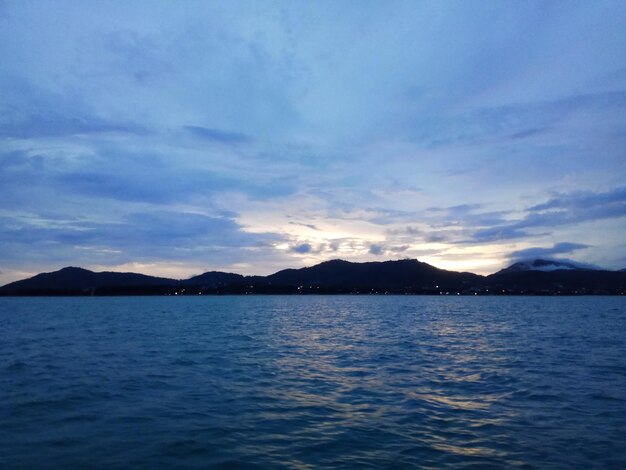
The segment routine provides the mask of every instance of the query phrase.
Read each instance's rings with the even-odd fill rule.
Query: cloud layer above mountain
[[[626,170],[626,4],[616,1],[561,3],[438,2],[226,2],[84,1],[0,2],[0,283],[68,264],[107,269],[130,269],[183,277],[212,268],[264,274],[279,267],[304,265],[335,257],[357,261],[415,257],[443,268],[492,273],[508,262],[512,253],[560,255],[573,252],[582,261],[612,268],[625,267]]]

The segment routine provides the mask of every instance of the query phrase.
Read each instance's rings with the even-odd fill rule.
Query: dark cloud
[[[485,243],[532,237],[533,235],[526,231],[518,229],[517,227],[511,226],[502,226],[500,227],[496,227],[481,229],[474,232],[471,239],[465,241],[471,243],[476,242],[481,243]]]
[[[0,93],[4,97],[0,107],[0,137],[7,137],[23,139],[109,133],[122,133],[144,135],[149,132],[145,127],[132,122],[116,121],[98,116],[81,103],[75,100],[73,96],[69,97],[53,93],[45,89],[36,87],[27,81],[4,76],[0,80]]]
[[[226,144],[234,144],[247,143],[252,141],[251,137],[245,134],[241,133],[217,129],[198,126],[185,126],[184,129],[197,137],[208,140]]]
[[[626,89],[608,92],[580,94],[554,100],[538,101],[520,104],[513,104],[475,109],[466,114],[451,116],[444,115],[423,117],[411,128],[411,138],[433,148],[451,145],[472,145],[505,143],[548,133],[560,122],[568,118],[573,112],[599,113],[604,114],[611,111],[618,112],[626,106]]]
[[[118,221],[109,223],[60,219],[50,219],[3,217],[0,221],[0,241],[6,248],[0,257],[0,261],[43,258],[47,257],[51,260],[80,257],[83,264],[96,262],[121,263],[139,260],[182,260],[193,261],[217,255],[221,258],[238,259],[245,258],[242,250],[252,247],[269,247],[268,242],[281,240],[281,236],[274,234],[253,234],[244,232],[236,221],[228,217],[164,211],[129,214]]]
[[[204,169],[193,168],[170,158],[148,152],[142,154],[126,152],[114,144],[95,148],[96,155],[82,155],[77,158],[66,158],[57,154],[35,153],[24,151],[0,152],[0,205],[7,205],[19,200],[23,206],[29,201],[36,202],[37,192],[44,191],[82,195],[100,199],[135,202],[144,202],[161,205],[176,202],[185,202],[197,197],[211,197],[227,192],[245,193],[252,200],[264,200],[291,195],[297,188],[294,181],[280,176],[268,176],[248,178],[244,175],[230,176]],[[29,187],[29,192],[24,192],[23,187]],[[48,202],[40,199],[39,204]]]
[[[46,176],[46,167],[48,163],[42,155],[29,155],[25,152],[21,151],[11,151],[13,152],[0,153],[0,181],[4,188],[10,186],[17,186],[23,189],[24,185],[30,182],[31,186],[34,181],[34,177],[41,178]],[[0,191],[0,193],[7,193],[4,191]]]
[[[79,171],[61,175],[56,178],[58,183],[62,185],[69,191],[99,198],[104,198],[122,201],[148,202],[156,204],[161,204],[183,199],[190,192],[187,185],[181,185],[175,174],[170,178],[162,178],[157,173],[148,174],[112,173],[106,174]]]
[[[626,188],[622,187],[603,192],[577,192],[561,194],[541,204],[533,206],[527,209],[527,215],[520,220],[478,230],[473,233],[471,241],[480,242],[488,242],[528,237],[533,235],[532,229],[549,229],[555,227],[599,220],[618,218],[626,216]]]
[[[590,247],[590,245],[576,243],[562,242],[553,245],[552,247],[534,247],[516,251],[511,253],[508,257],[512,260],[520,260],[540,258],[550,258],[554,256],[569,253]]]
[[[508,139],[515,140],[522,139],[533,136],[542,134],[548,132],[550,128],[545,127],[543,128],[531,128],[519,131],[514,133],[507,136]]]
[[[523,218],[513,219],[513,213],[505,211],[487,211],[484,204],[465,204],[447,207],[432,207],[416,213],[402,213],[402,218],[414,218],[430,224],[431,231],[421,231],[410,226],[403,229],[388,230],[389,234],[405,241],[408,236],[420,236],[427,243],[449,242],[468,243],[487,243],[529,238],[550,234],[550,230],[557,227],[599,220],[613,219],[626,216],[626,187],[619,187],[600,192],[582,191],[555,194],[545,202],[526,208]],[[387,222],[395,220],[400,214],[390,211]]]
[[[384,250],[383,246],[376,244],[372,244],[369,248],[369,253],[375,255],[379,255],[383,254]]]
[[[98,168],[98,164],[92,164],[90,168],[68,171],[55,177],[55,181],[68,191],[96,197],[124,201],[146,202],[156,204],[162,204],[180,201],[186,201],[198,195],[210,196],[229,191],[237,191],[244,192],[255,198],[264,199],[290,190],[278,184],[271,186],[247,184],[242,180],[220,175],[210,171],[180,167],[156,157],[152,158],[121,158],[117,165]]]
[[[528,210],[535,211],[544,211],[553,209],[560,210],[570,209],[577,210],[581,210],[596,207],[600,205],[622,205],[626,203],[626,186],[608,191],[599,193],[580,191],[567,194],[558,194],[544,203],[532,207]]]
[[[451,233],[447,231],[444,232],[440,231],[435,232],[431,232],[423,236],[425,242],[432,243],[439,243],[449,241],[451,238]]]
[[[54,114],[48,111],[46,114],[34,116],[26,116],[20,120],[0,122],[0,137],[25,138],[53,137],[103,133],[121,133],[144,134],[148,131],[137,124],[127,123],[117,123],[94,117],[77,117]]]
[[[312,245],[308,243],[304,243],[292,247],[291,250],[292,251],[299,254],[305,254],[310,253],[314,250],[313,249]]]

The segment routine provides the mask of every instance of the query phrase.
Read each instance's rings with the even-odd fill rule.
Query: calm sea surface
[[[449,297],[285,296],[196,297],[68,298],[0,298],[0,468],[244,467],[275,468],[405,468],[626,468],[626,298]]]

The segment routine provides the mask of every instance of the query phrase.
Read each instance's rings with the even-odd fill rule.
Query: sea
[[[322,468],[538,468],[626,468],[626,297],[338,296],[199,296],[191,297],[112,297],[0,298],[0,469],[91,468],[276,468],[295,469]]]

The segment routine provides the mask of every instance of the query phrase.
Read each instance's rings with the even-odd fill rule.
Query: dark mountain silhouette
[[[463,289],[479,283],[482,277],[471,273],[461,273],[443,270],[417,260],[407,259],[395,261],[356,263],[340,260],[329,261],[310,267],[298,269],[288,269],[280,271],[265,278],[269,283],[283,285],[309,287],[317,286],[322,287],[342,287],[348,289],[372,290],[414,290]]]
[[[183,285],[196,286],[203,288],[214,288],[231,284],[239,284],[244,282],[246,278],[239,274],[211,271],[193,277],[187,280],[180,281]]]
[[[67,267],[58,271],[39,274],[31,278],[11,283],[0,288],[0,293],[10,292],[15,294],[26,293],[37,293],[41,294],[61,292],[71,294],[88,293],[96,289],[133,288],[163,286],[170,286],[179,282],[170,279],[156,277],[135,273],[103,272],[96,273],[82,268],[74,267]]]
[[[517,263],[486,278],[486,284],[494,291],[514,292],[522,294],[531,293],[540,294],[544,293],[565,294],[615,294],[626,293],[626,271],[610,271],[586,267],[577,263],[549,260],[535,260],[530,263]]]
[[[626,271],[609,271],[583,268],[576,263],[552,260],[535,260],[515,264],[487,277],[469,273],[443,270],[416,260],[407,259],[395,261],[356,263],[339,260],[327,261],[314,266],[298,269],[286,269],[268,276],[244,276],[237,274],[212,271],[184,280],[177,280],[132,273],[104,272],[97,273],[82,268],[68,267],[55,272],[39,274],[31,278],[11,283],[0,288],[0,295],[170,295],[225,294],[306,294],[310,293],[331,294],[354,293],[427,294],[621,294],[626,294]]]
[[[505,272],[534,271],[542,271],[546,272],[562,270],[588,270],[593,268],[583,266],[574,262],[564,260],[542,259],[536,259],[532,260],[528,260],[520,261],[500,271],[500,273]]]

